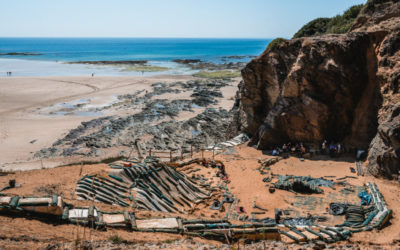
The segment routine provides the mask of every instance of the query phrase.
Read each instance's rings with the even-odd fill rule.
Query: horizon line
[[[109,36],[111,37],[100,36],[96,37],[96,36],[91,37],[87,37],[83,36],[82,37],[76,36],[67,37],[59,36],[44,36],[40,37],[32,36],[0,36],[0,40],[2,38],[33,38],[38,39],[42,38],[53,39],[61,38],[68,39],[82,39],[84,38],[89,39],[93,38],[96,39],[106,38],[108,39],[112,38],[119,39],[133,39],[131,38],[140,39],[274,39],[277,37],[119,37]],[[285,38],[288,39],[290,38]]]

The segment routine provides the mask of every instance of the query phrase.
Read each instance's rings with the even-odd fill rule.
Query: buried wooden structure
[[[230,140],[212,145],[206,148],[198,149],[200,148],[195,149],[191,144],[190,148],[190,152],[183,152],[183,150],[179,151],[163,151],[151,149],[147,150],[147,157],[156,157],[160,159],[169,160],[169,162],[174,162],[178,160],[182,160],[186,158],[193,158],[193,154],[196,152],[201,152],[201,158],[204,159],[204,152],[207,151],[212,152],[212,158],[214,159],[215,155],[220,153],[224,151],[225,149],[233,147],[244,143],[249,140],[249,137],[245,134],[242,133],[235,137]],[[141,153],[138,154],[141,155]]]
[[[191,207],[191,204],[197,204],[210,197],[210,193],[205,190],[185,175],[179,172],[174,168],[169,166],[165,163],[161,162],[154,158],[146,158],[145,163],[130,161],[120,161],[110,164],[109,174],[109,178],[84,175],[78,182],[76,190],[77,196],[83,199],[118,205],[125,207],[131,207],[144,210],[181,213],[184,208]]]
[[[236,224],[226,219],[212,220],[187,220],[179,217],[143,219],[136,217],[134,213],[126,211],[120,212],[111,212],[99,210],[95,206],[85,207],[74,207],[73,205],[64,203],[62,197],[56,195],[49,197],[25,197],[0,195],[0,213],[32,218],[33,215],[39,215],[42,219],[53,220],[59,223],[70,223],[97,228],[117,227],[132,231],[149,232],[174,233],[230,242],[241,238],[253,240],[280,240],[287,243],[295,243],[321,240],[330,243],[347,239],[354,233],[382,228],[390,220],[392,211],[388,209],[382,195],[375,183],[367,183],[366,187],[373,203],[366,208],[351,210],[352,213],[357,210],[364,212],[359,224],[348,224],[329,226],[315,224],[310,226],[268,223],[258,223]],[[157,170],[154,166],[154,161],[148,159],[146,163],[134,170],[141,170],[135,172],[137,176],[144,175],[140,178],[135,178],[136,185],[129,183],[131,172],[126,172],[127,166],[112,164],[114,170],[119,170],[110,173],[112,180],[104,177],[86,177],[79,180],[77,190],[81,197],[101,202],[116,204],[127,207],[134,205],[144,209],[149,209],[145,206],[138,206],[141,196],[130,199],[132,190],[141,188],[150,192],[152,196],[163,202],[163,208],[167,210],[173,206],[166,201],[171,198],[163,197],[164,193],[156,193],[162,190],[166,191],[162,185],[168,185],[162,180],[155,189],[152,184],[152,179],[157,180],[170,178],[166,181],[180,186],[180,181],[186,182],[185,176],[173,172],[170,167]],[[196,198],[197,193],[191,194],[192,198],[181,198],[187,202],[204,199],[206,195],[199,191],[199,187],[190,187],[193,183],[188,182],[182,186],[182,194],[191,190],[205,196]],[[149,176],[151,171],[156,172],[161,176],[157,177],[145,176],[146,172]],[[177,188],[175,191],[178,196],[174,197],[177,201],[179,192]],[[144,186],[140,186],[137,181],[142,181]],[[89,187],[96,192],[90,191]]]
[[[231,224],[228,220],[200,221],[186,221],[179,218],[164,220],[158,219],[133,221],[125,216],[125,221],[131,221],[131,225],[135,225],[134,230],[156,232],[184,233],[195,236],[214,238],[222,240],[243,238],[256,240],[261,239],[279,239],[288,243],[322,240],[328,243],[347,239],[353,233],[371,230],[375,228],[380,229],[391,218],[391,210],[387,208],[383,198],[376,185],[369,182],[366,186],[372,199],[373,205],[366,207],[356,206],[362,215],[357,218],[360,222],[356,224],[346,223],[334,226],[314,225],[310,226],[281,224],[280,225],[255,223],[240,225]],[[109,176],[112,180],[100,177],[104,182],[100,185],[96,185],[96,177],[87,176],[78,181],[77,193],[80,197],[79,189],[81,180],[86,179],[87,185],[91,185],[92,190],[85,198],[102,202],[101,196],[105,187],[107,190],[118,189],[108,193],[108,199],[106,203],[148,210],[168,212],[181,212],[182,208],[191,204],[200,202],[210,197],[206,192],[207,188],[202,188],[182,173],[176,171],[176,167],[172,167],[154,158],[147,158],[144,163],[120,161],[110,164],[111,170]],[[280,160],[279,158],[269,160],[268,166]],[[121,199],[125,199],[131,197],[126,201],[121,203]],[[200,159],[194,159],[188,162],[198,161]],[[119,218],[122,222],[122,214]]]
[[[191,149],[190,152],[183,153],[185,152],[181,151],[171,151],[173,150],[167,151],[160,151],[149,149],[148,153],[148,157],[155,157],[161,159],[166,159],[170,161],[168,162],[174,162],[177,160],[182,160],[186,158],[192,158],[193,156],[193,149],[191,145]]]

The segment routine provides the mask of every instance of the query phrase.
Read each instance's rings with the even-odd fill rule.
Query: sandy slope
[[[225,164],[227,172],[231,181],[227,186],[234,196],[240,199],[239,205],[244,207],[247,215],[254,211],[260,211],[252,207],[255,198],[258,206],[269,210],[264,214],[255,216],[258,218],[273,217],[274,209],[286,209],[290,211],[290,216],[319,215],[328,217],[326,224],[332,225],[344,221],[342,216],[335,218],[326,212],[330,202],[350,202],[356,204],[360,202],[356,192],[346,195],[340,193],[341,186],[336,186],[336,190],[328,188],[323,188],[325,193],[318,195],[304,195],[278,190],[274,194],[269,193],[267,184],[261,180],[266,176],[261,174],[255,169],[260,166],[257,161],[272,158],[244,144],[235,148],[235,153],[217,155],[216,159],[222,160]],[[399,187],[398,182],[359,176],[350,172],[349,167],[354,167],[355,163],[349,157],[331,159],[327,157],[312,158],[303,162],[296,157],[282,160],[271,167],[271,172],[275,174],[311,175],[312,177],[335,176],[326,178],[335,179],[346,176],[357,177],[346,180],[356,186],[361,186],[369,180],[377,183],[390,209],[393,209],[393,218],[390,225],[382,230],[355,234],[349,241],[363,248],[372,248],[377,245],[386,249],[390,249],[396,245],[399,238],[400,222],[396,219],[400,211],[400,203],[399,194],[392,191]],[[77,201],[74,192],[77,180],[84,174],[100,174],[108,168],[104,163],[94,165],[80,165],[41,170],[18,172],[4,176],[0,176],[0,186],[6,185],[9,179],[15,179],[23,186],[5,191],[8,195],[43,196],[56,193],[62,195],[66,201],[75,205],[89,205],[93,203],[86,201]],[[77,230],[81,230],[79,237],[83,237],[83,229],[72,225],[62,225],[56,226],[43,222],[21,218],[12,218],[0,215],[0,234],[7,239],[12,238],[20,240],[24,239],[24,246],[32,245],[36,247],[62,242],[71,242],[76,238]],[[162,242],[183,238],[179,235],[167,234],[152,234],[113,229],[109,229],[105,232],[86,229],[86,239],[106,241],[110,235],[117,234],[132,243],[145,241],[156,242]],[[212,199],[201,204],[197,205],[193,211],[185,214],[173,214],[144,211],[137,211],[136,215],[140,217],[150,217],[179,216],[189,218],[224,218],[225,212],[209,210]],[[211,180],[216,170],[202,167],[194,163],[189,169],[201,168],[194,175],[203,175]],[[96,206],[103,210],[119,211],[123,208],[116,206],[111,206],[96,202]],[[309,201],[316,206],[302,205],[300,201]],[[206,152],[205,157],[211,157],[211,153]],[[221,244],[216,242],[208,242],[212,244]],[[272,182],[277,181],[275,176]],[[347,244],[341,241],[340,245]],[[216,194],[217,199],[221,195]],[[225,204],[225,210],[229,206]]]

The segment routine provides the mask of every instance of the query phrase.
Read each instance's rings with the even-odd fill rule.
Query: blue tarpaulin
[[[358,194],[358,196],[361,200],[361,205],[369,205],[372,199],[371,195],[369,194],[364,190],[362,191]]]

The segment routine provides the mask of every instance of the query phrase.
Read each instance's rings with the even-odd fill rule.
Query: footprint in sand
[[[3,126],[5,125],[0,124],[0,141],[3,141],[8,138],[8,130]]]

